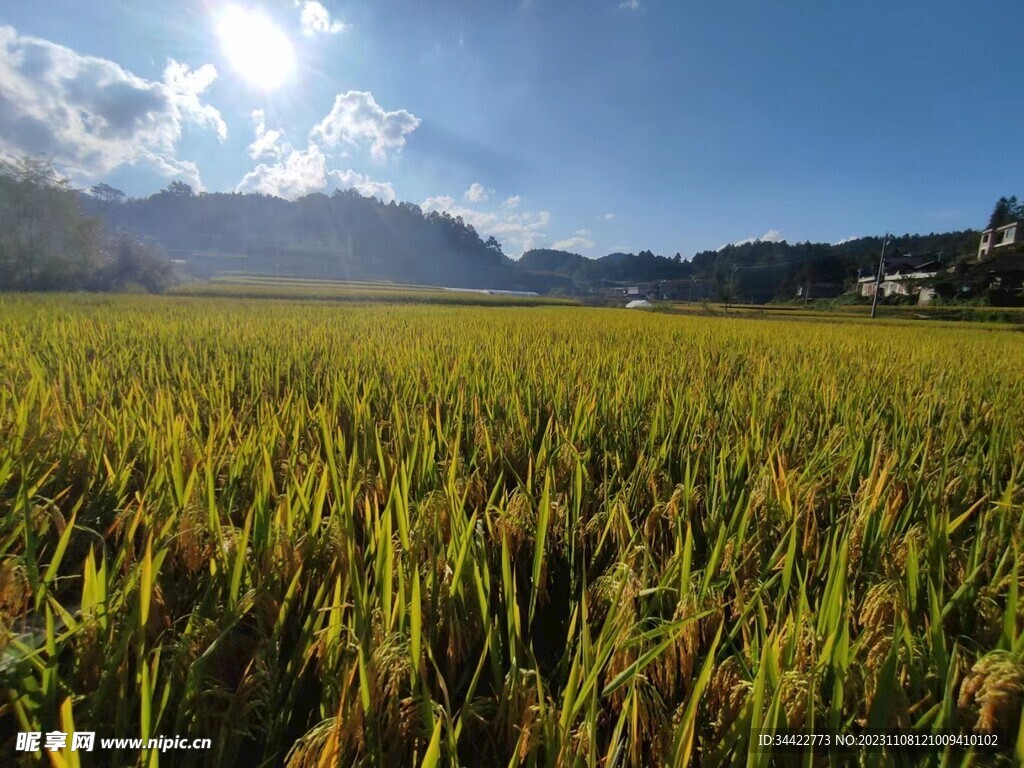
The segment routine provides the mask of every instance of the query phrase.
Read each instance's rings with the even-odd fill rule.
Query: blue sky
[[[619,250],[692,253],[753,237],[834,242],[851,236],[982,227],[997,196],[1024,193],[1021,35],[1024,5],[1017,0],[902,2],[622,2],[618,0],[503,2],[379,0],[235,2],[185,0],[171,3],[48,0],[44,3],[15,1],[0,8],[0,152],[45,152],[80,185],[106,181],[134,195],[148,195],[178,178],[211,191],[263,191],[289,197],[340,186],[454,212],[500,240],[512,257],[529,247],[565,247],[592,257]]]

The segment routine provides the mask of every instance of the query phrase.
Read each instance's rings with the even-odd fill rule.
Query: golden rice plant
[[[932,324],[922,326],[644,314],[575,307],[512,307],[157,297],[0,297],[0,704],[0,748],[13,755],[13,732],[75,728],[109,736],[187,735],[213,739],[210,752],[109,755],[110,764],[532,766],[769,765],[774,755],[751,748],[761,731],[902,727],[926,731],[997,731],[1006,739],[1002,756],[967,754],[968,765],[1024,758],[1024,603],[1020,596],[1024,529],[1024,336],[1011,330]]]

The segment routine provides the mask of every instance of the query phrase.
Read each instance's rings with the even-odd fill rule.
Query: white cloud
[[[849,236],[839,240],[831,244],[834,246],[842,245],[846,243],[852,242],[861,238],[858,236]]]
[[[351,188],[355,189],[365,196],[370,197],[377,197],[387,204],[396,200],[396,194],[392,184],[388,182],[381,182],[375,181],[364,175],[350,169],[343,171],[333,170],[328,172],[328,175],[337,179],[339,187],[345,189]]]
[[[502,204],[502,207],[509,209],[513,209],[518,208],[521,202],[521,197],[518,195],[508,197]]]
[[[245,175],[236,188],[237,192],[261,193],[288,199],[294,199],[326,188],[328,175],[326,159],[319,147],[312,143],[305,151],[292,150],[288,144],[282,148],[283,159],[275,163],[262,163]]]
[[[348,25],[336,20],[332,20],[330,14],[324,5],[314,0],[308,0],[301,4],[300,23],[302,33],[307,36],[312,36],[318,33],[331,34],[337,34],[348,29]]]
[[[765,234],[759,237],[751,237],[731,243],[734,246],[741,246],[761,242],[781,242],[785,239],[777,229],[770,229]],[[727,243],[720,246],[717,250],[721,250],[731,245]]]
[[[575,236],[566,239],[555,241],[550,247],[556,250],[564,250],[571,251],[581,249],[587,249],[593,247],[595,243],[584,236]]]
[[[489,196],[489,191],[480,184],[475,182],[464,192],[464,197],[471,202],[483,202],[487,200]]]
[[[614,213],[604,213],[600,218],[604,220],[609,221],[615,218],[616,214]]]
[[[281,154],[278,162],[260,164],[244,176],[235,191],[267,194],[291,200],[315,192],[325,191],[330,186],[344,189],[353,188],[365,196],[380,197],[385,203],[397,199],[392,183],[375,181],[369,177],[353,170],[328,170],[328,160],[318,145],[312,143],[304,150],[294,150],[285,142],[280,148]]]
[[[252,113],[256,138],[248,147],[248,152],[251,158],[255,160],[265,157],[280,158],[284,152],[280,142],[283,137],[282,131],[276,130],[266,130],[265,115],[262,109],[256,109]]]
[[[638,10],[641,6],[640,0],[623,0],[618,7],[634,11]]]
[[[125,164],[145,165],[165,177],[182,177],[200,189],[202,185],[196,164],[175,158],[176,147],[187,123],[211,130],[223,141],[228,129],[218,110],[200,99],[218,74],[209,63],[194,70],[171,59],[160,82],[142,79],[109,60],[85,55],[43,39],[19,35],[13,27],[0,25],[0,154],[43,154],[51,157],[60,170],[80,182],[96,179]]]
[[[461,216],[466,223],[472,225],[482,237],[494,236],[502,243],[505,253],[516,257],[529,249],[541,246],[547,239],[545,231],[550,223],[550,213],[546,211],[518,211],[503,203],[497,212],[480,211],[460,205],[449,195],[441,195],[427,198],[420,207],[425,214],[435,211],[448,213],[453,216]]]
[[[142,165],[162,176],[169,179],[176,178],[183,179],[197,191],[203,191],[203,185],[198,167],[194,161],[180,160],[170,156],[154,153],[147,149],[141,149],[138,157],[128,161],[128,165]]]
[[[370,92],[358,91],[349,91],[338,95],[330,112],[311,132],[310,139],[326,149],[338,147],[342,142],[356,146],[361,142],[369,145],[371,154],[377,160],[384,161],[390,152],[398,152],[404,147],[407,135],[413,132],[420,124],[420,119],[405,110],[387,111],[380,107]]]
[[[441,195],[437,196],[429,197],[421,204],[421,209],[425,212],[429,212],[433,211],[454,213],[452,215],[459,215],[452,212],[457,206],[453,197],[446,195]],[[469,210],[467,209],[458,209],[461,210]]]
[[[574,232],[574,236],[556,241],[550,245],[551,249],[572,251],[592,248],[596,243],[590,238],[591,232],[589,229],[579,229]]]
[[[165,69],[163,77],[164,82],[173,95],[176,103],[182,114],[198,125],[213,129],[221,142],[227,138],[227,126],[220,113],[215,107],[201,102],[199,97],[217,79],[217,72],[213,64],[206,64],[193,71],[186,65],[171,59]]]
[[[245,175],[235,189],[239,192],[258,192],[288,199],[294,199],[313,192],[324,191],[330,187],[355,189],[365,196],[378,197],[387,203],[397,199],[392,183],[378,181],[352,169],[330,169],[331,161],[347,155],[335,145],[323,145],[317,140],[323,137],[315,130],[311,133],[307,148],[303,150],[295,149],[280,130],[267,129],[264,110],[257,109],[252,112],[255,138],[247,150],[254,160],[264,159],[268,162],[261,163]]]

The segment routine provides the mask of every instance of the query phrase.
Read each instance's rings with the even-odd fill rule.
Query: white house
[[[991,253],[993,249],[1013,245],[1024,240],[1024,227],[1021,222],[1012,222],[999,227],[987,229],[982,232],[979,248],[978,259],[980,260]]]
[[[934,297],[931,289],[921,285],[920,281],[935,277],[942,268],[941,262],[934,259],[925,260],[908,256],[886,260],[884,273],[880,284],[881,296],[886,297],[897,295],[907,296],[918,295],[920,303],[926,303]],[[869,297],[875,295],[877,275],[872,274],[858,276],[858,291],[860,295]]]

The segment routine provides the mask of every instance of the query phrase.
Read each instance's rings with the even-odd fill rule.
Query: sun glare
[[[295,59],[292,44],[288,38],[274,22],[261,12],[248,10],[233,5],[226,8],[218,21],[217,32],[221,42],[223,52],[233,68],[246,80],[254,86],[268,90],[276,88],[282,84],[294,68]]]

